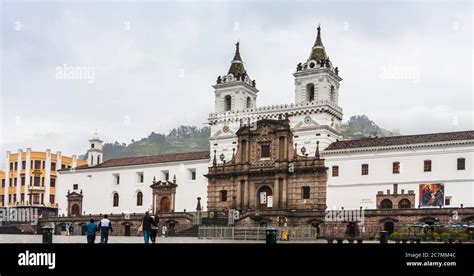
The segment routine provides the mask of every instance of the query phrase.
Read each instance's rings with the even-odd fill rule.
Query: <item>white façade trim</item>
[[[335,188],[356,187],[379,186],[382,185],[394,185],[392,184],[407,185],[429,183],[442,183],[446,184],[453,183],[459,183],[472,182],[474,185],[474,179],[451,179],[447,180],[446,179],[442,180],[436,180],[414,181],[401,181],[403,182],[397,181],[388,182],[368,183],[343,184],[340,185],[336,184],[328,184],[327,188]]]
[[[364,147],[352,148],[332,150],[324,150],[323,155],[333,155],[351,153],[373,152],[376,151],[387,151],[403,149],[424,148],[431,148],[447,146],[469,145],[474,144],[474,140],[460,140],[458,141],[446,141],[433,143],[411,144],[397,145],[391,146],[369,147]]]

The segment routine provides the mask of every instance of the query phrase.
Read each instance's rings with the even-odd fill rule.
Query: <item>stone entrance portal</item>
[[[152,188],[153,199],[152,203],[153,213],[155,214],[159,212],[173,212],[175,208],[175,201],[176,189],[178,185],[176,183],[176,175],[172,182],[168,181],[158,181],[158,183],[154,177],[153,183],[150,187]]]
[[[80,193],[68,191],[67,196],[66,194],[67,200],[67,207],[68,205],[67,211],[67,215],[70,216],[81,216],[82,212],[82,208],[83,196],[82,191],[81,189]]]

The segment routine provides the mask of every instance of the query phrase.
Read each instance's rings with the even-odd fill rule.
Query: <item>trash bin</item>
[[[52,244],[53,242],[53,228],[48,226],[42,228],[42,243],[45,244]]]
[[[277,242],[277,230],[275,229],[267,229],[266,232],[266,244],[276,244]]]
[[[380,243],[382,244],[384,244],[388,243],[389,236],[389,232],[387,231],[381,231],[380,234]]]

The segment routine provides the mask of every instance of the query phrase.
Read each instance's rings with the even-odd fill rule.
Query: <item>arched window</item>
[[[336,96],[335,87],[332,85],[331,84],[330,91],[330,99],[332,102],[336,102]]]
[[[142,192],[138,192],[137,195],[137,206],[142,206],[143,204],[143,196]]]
[[[100,156],[101,155],[97,156],[97,164],[100,164]]]
[[[399,209],[407,209],[411,208],[411,202],[407,199],[403,199],[399,201],[398,206]]]
[[[118,207],[119,205],[119,195],[118,193],[114,193],[113,196],[113,207]]]
[[[251,103],[251,98],[249,97],[247,97],[246,104],[246,108],[251,108],[252,102]]]
[[[431,172],[432,168],[432,164],[431,160],[424,160],[424,172]]]
[[[224,110],[226,111],[230,111],[231,109],[232,100],[230,95],[226,95],[228,96],[225,96],[224,101]]]
[[[93,165],[93,161],[94,161],[92,154],[91,156],[91,165]]]
[[[381,209],[392,209],[392,205],[393,205],[391,200],[387,199],[385,199],[381,201],[380,206]]]
[[[310,103],[311,102],[315,100],[315,93],[314,84],[311,83],[306,86],[307,90],[307,99]]]

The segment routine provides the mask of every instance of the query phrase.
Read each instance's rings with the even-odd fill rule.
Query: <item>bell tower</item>
[[[239,42],[237,42],[234,57],[231,63],[230,69],[226,75],[218,77],[216,83],[213,87],[215,90],[215,112],[218,113],[233,111],[238,111],[246,109],[255,108],[256,104],[257,92],[255,80],[250,79],[245,69],[244,64],[240,55]]]
[[[324,149],[333,142],[342,138],[340,127],[343,115],[342,110],[338,103],[339,95],[339,87],[342,79],[339,75],[339,71],[338,67],[334,67],[327,53],[322,41],[321,34],[321,27],[318,26],[316,39],[309,56],[304,63],[299,63],[294,74],[295,80],[295,104],[300,107],[317,110],[319,112],[311,112],[291,117],[295,142],[307,149],[309,152],[313,152],[317,149],[314,137],[321,148]]]
[[[296,73],[294,73],[295,79],[295,103],[318,102],[328,102],[337,106],[338,102],[340,81],[343,79],[339,76],[339,71],[337,67],[334,67],[327,54],[321,38],[321,27],[318,25],[317,32],[317,37],[310,54],[306,62],[298,64]]]
[[[94,166],[99,164],[103,162],[103,142],[99,137],[96,131],[92,138],[89,141],[90,148],[88,150],[88,165],[90,166]]]

